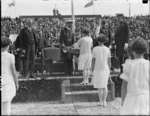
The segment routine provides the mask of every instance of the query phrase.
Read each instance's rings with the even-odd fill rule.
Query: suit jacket
[[[59,42],[61,43],[59,44],[65,44],[65,46],[72,46],[74,42],[73,35],[72,36],[69,29],[65,27],[65,28],[61,30]]]
[[[39,47],[38,48],[40,51],[44,48],[48,46],[48,42],[45,37],[41,37],[38,45]]]
[[[126,22],[122,22],[122,25],[121,23],[117,29],[116,28],[115,37],[116,51],[116,56],[119,57],[123,57],[124,55],[125,50],[124,52],[124,46],[126,42],[127,44],[129,39],[129,35],[130,31],[129,33],[129,27],[127,23]]]
[[[17,44],[15,44],[16,48],[20,48],[26,50],[27,50],[29,44],[30,45],[35,44],[35,51],[37,49],[38,45],[38,40],[35,34],[34,28],[33,30],[32,28],[30,32],[29,30],[26,26],[25,28],[21,29],[20,33],[17,38],[15,43]]]
[[[59,42],[61,43],[59,44],[64,44],[66,46],[72,46],[74,42],[74,39],[72,34],[70,34],[71,29],[70,31],[69,29],[65,27],[65,28],[61,30]],[[61,48],[61,58],[66,59],[72,59],[72,55],[68,54],[70,53],[65,54],[62,50]]]

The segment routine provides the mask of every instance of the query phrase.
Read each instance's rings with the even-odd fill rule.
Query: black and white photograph
[[[1,115],[150,115],[150,31],[150,0],[0,0],[1,8],[1,69],[0,73],[1,85]]]

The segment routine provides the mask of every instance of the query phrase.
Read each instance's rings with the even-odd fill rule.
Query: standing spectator
[[[20,48],[21,49],[25,52],[25,57],[22,58],[23,70],[23,75],[24,77],[28,77],[30,76],[31,78],[35,78],[34,71],[34,66],[35,56],[36,54],[38,41],[33,28],[32,29],[32,24],[30,19],[27,19],[26,24],[26,26],[21,30],[19,35],[16,41],[16,48]]]
[[[101,34],[100,34],[98,38],[97,39],[97,40],[99,44],[99,46],[95,47],[94,47],[93,51],[92,68],[94,79],[93,77],[93,82],[94,88],[98,88],[98,89],[100,104],[98,104],[105,107],[106,105],[106,100],[108,91],[107,86],[110,72],[111,64],[111,56],[109,48],[104,45],[104,43],[106,40],[106,39],[105,35]]]
[[[72,29],[72,20],[71,22],[70,20],[66,22],[66,27],[61,30],[60,37],[59,41],[62,49],[65,47],[68,47],[73,45],[74,41],[72,32],[71,27]],[[69,53],[63,50],[61,50],[61,56],[64,60],[65,66],[65,71],[66,75],[72,75],[73,71],[73,65],[72,58],[73,56]]]
[[[88,29],[84,29],[82,33],[83,33],[83,37],[78,40],[76,44],[77,44],[78,47],[79,45],[80,50],[79,61],[78,66],[78,70],[82,70],[83,71],[83,75],[84,79],[82,83],[80,84],[88,84],[89,82],[89,78],[91,66],[92,58],[91,50],[93,45],[93,41],[91,37],[88,35],[90,35],[90,31]]]
[[[13,54],[8,53],[9,46],[11,42],[7,37],[2,36],[1,39],[1,48],[2,64],[2,73],[1,78],[2,86],[1,91],[2,89],[2,115],[10,115],[11,113],[11,102],[14,97],[16,94],[16,90],[17,90],[19,86],[18,84],[17,73],[15,67],[15,58]]]
[[[48,42],[45,36],[44,35],[45,33],[41,31],[40,33],[38,46],[39,52],[41,52],[43,48],[47,47],[48,46]]]
[[[100,34],[104,34],[108,40],[103,44],[108,47],[111,46],[112,40],[111,31],[110,31],[108,23],[104,21],[102,21],[101,27],[99,33]]]
[[[123,16],[121,15],[118,16],[119,23],[120,23],[118,28],[116,29],[115,36],[116,51],[116,57],[120,58],[119,59],[121,71],[122,73],[123,69],[122,65],[124,61],[124,55],[126,48],[127,50],[129,35],[129,27],[127,23],[125,21]]]
[[[123,66],[123,74],[121,74],[120,78],[123,79],[122,87],[121,91],[122,103],[123,106],[121,110],[121,114],[124,115],[150,115],[150,109],[149,111],[150,105],[149,97],[150,93],[149,94],[150,90],[150,63],[149,61],[144,59],[144,53],[147,51],[148,47],[148,43],[141,37],[134,40],[131,46],[131,50],[134,56],[134,59],[132,60],[126,60],[125,64]]]

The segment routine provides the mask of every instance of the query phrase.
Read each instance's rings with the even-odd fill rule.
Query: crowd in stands
[[[61,29],[63,28],[65,24],[65,20],[67,20],[67,18],[64,19],[60,18],[53,18],[49,17],[51,18],[32,18],[33,24],[34,27],[38,37],[40,40],[40,33],[42,33],[42,36],[46,38],[50,44],[54,43],[58,43],[59,38]],[[150,25],[148,20],[150,17],[148,16],[137,16],[135,17],[125,17],[125,19],[129,25],[131,31],[130,38],[133,39],[137,36],[141,36],[147,40],[150,40]],[[15,18],[13,19],[9,17],[1,17],[1,35],[9,36],[10,34],[14,33],[18,34],[21,28],[23,27],[26,20],[25,18]],[[92,38],[95,39],[95,34],[96,26],[98,22],[98,17],[77,17],[75,21],[75,36],[78,40],[81,36],[81,32],[84,27],[86,27],[90,28]],[[105,16],[101,19],[104,20],[107,22],[108,22],[110,30],[111,30],[112,36],[114,39],[115,30],[118,24],[118,22],[117,17]]]

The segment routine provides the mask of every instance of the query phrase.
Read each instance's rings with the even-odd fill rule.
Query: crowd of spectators
[[[40,33],[47,39],[50,44],[59,42],[59,38],[61,29],[63,28],[67,19],[68,18],[61,19],[63,18],[53,18],[49,17],[51,18],[31,18],[31,19],[33,23],[33,27],[34,27],[37,34],[37,36],[40,40]],[[130,38],[133,39],[137,36],[141,36],[147,40],[150,40],[150,25],[149,16],[138,16],[134,17],[125,17],[125,19],[129,25],[129,27],[131,31]],[[9,17],[1,17],[1,35],[9,36],[9,35],[13,33],[18,34],[21,28],[23,28],[25,21],[26,23],[26,18],[17,18],[13,19]],[[96,26],[98,22],[98,17],[77,17],[75,20],[75,36],[78,40],[81,36],[81,32],[84,27],[90,28],[92,38],[95,39],[95,34]],[[112,33],[112,37],[114,38],[115,30],[118,24],[118,22],[117,17],[113,16],[114,17],[109,16],[105,16],[101,19],[107,21],[109,25],[109,27]]]

